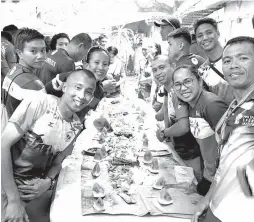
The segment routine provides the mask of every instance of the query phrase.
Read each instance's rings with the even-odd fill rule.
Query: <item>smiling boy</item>
[[[1,141],[2,186],[2,206],[6,207],[2,213],[3,221],[27,221],[28,216],[30,222],[44,222],[49,221],[49,212],[52,189],[55,183],[55,179],[61,169],[61,164],[65,157],[71,153],[73,148],[73,144],[83,127],[76,113],[88,105],[93,98],[96,85],[96,80],[93,74],[88,70],[78,70],[71,73],[65,83],[63,83],[63,94],[61,98],[46,94],[41,94],[36,98],[23,100],[11,117],[6,127],[2,133]]]

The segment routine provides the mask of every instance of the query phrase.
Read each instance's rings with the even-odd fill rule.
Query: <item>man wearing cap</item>
[[[168,34],[174,30],[180,28],[181,25],[179,20],[177,18],[171,17],[167,17],[169,18],[164,18],[159,21],[156,21],[154,22],[155,26],[160,27],[160,33],[163,41],[166,41],[167,39]]]

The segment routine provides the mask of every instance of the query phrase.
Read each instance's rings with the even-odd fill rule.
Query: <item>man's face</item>
[[[174,80],[173,85],[174,83],[174,88],[175,92],[180,99],[186,102],[191,102],[196,100],[196,99],[199,95],[200,91],[202,88],[202,83],[198,81],[196,77],[187,69],[186,68],[182,68],[175,71],[174,76]]]
[[[174,59],[178,57],[180,52],[180,39],[172,38],[174,37],[169,37],[168,40],[168,54],[170,58],[174,60]]]
[[[146,48],[142,48],[142,53],[145,58],[148,54],[148,49]]]
[[[98,52],[93,52],[90,59],[88,63],[88,69],[92,72],[93,72],[95,76],[97,81],[102,81],[105,77],[107,73],[109,66],[109,58],[107,54],[105,52],[101,51],[96,51]]]
[[[100,43],[101,47],[105,48],[108,41],[108,39],[106,38],[102,38],[100,41]]]
[[[91,46],[91,44],[86,46],[85,48],[83,44],[82,45],[78,45],[74,46],[76,47],[76,52],[74,58],[73,57],[74,62],[76,62],[80,61],[87,56],[88,51]]]
[[[218,43],[219,34],[216,30],[211,24],[207,23],[203,24],[202,24],[197,28],[196,32],[196,36],[197,44],[205,51],[210,51],[216,47],[219,42]]]
[[[254,48],[253,44],[246,42],[240,42],[242,43],[237,43],[230,45],[229,45],[224,49],[222,61],[222,66],[223,72],[227,81],[233,88],[240,89],[245,89],[254,84]]]
[[[56,49],[57,49],[61,48],[66,50],[67,46],[69,42],[70,41],[66,38],[59,38],[58,40],[57,38]]]
[[[64,83],[63,90],[64,93],[63,98],[66,104],[71,111],[75,113],[80,111],[89,104],[92,99],[93,99],[93,95],[96,87],[96,82],[95,80],[88,77],[82,73],[83,74],[77,75],[75,75],[71,80]]]
[[[27,42],[25,42],[24,45],[23,51],[18,50],[18,54],[20,58],[20,59],[23,63],[25,65],[30,68],[37,69],[42,68],[43,65],[45,61],[46,51],[46,45],[44,40],[42,39],[37,39]]]
[[[160,29],[160,33],[162,38],[162,41],[166,41],[167,39],[168,34],[174,30],[174,29],[171,25],[167,24],[169,25],[161,25]]]
[[[172,68],[169,63],[168,59],[163,57],[161,58],[159,58],[152,62],[152,70],[155,80],[159,82],[159,83],[163,85],[167,85],[170,84],[172,76],[173,69]]]

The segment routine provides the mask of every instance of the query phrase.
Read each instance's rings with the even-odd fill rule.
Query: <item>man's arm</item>
[[[17,202],[21,201],[20,198],[18,191],[17,186],[14,180],[13,173],[11,154],[11,147],[23,136],[23,132],[19,131],[15,125],[14,123],[9,122],[2,133],[1,140],[1,161],[2,185],[6,193],[8,200],[8,202]]]
[[[17,186],[14,180],[13,173],[11,154],[11,146],[13,145],[22,137],[23,133],[18,131],[14,123],[9,122],[2,133],[1,142],[1,160],[2,188],[6,194],[7,200],[7,204],[5,214],[1,216],[3,222],[12,221],[16,221],[29,222],[28,217],[24,206],[19,194]]]

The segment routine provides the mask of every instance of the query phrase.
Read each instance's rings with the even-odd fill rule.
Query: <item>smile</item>
[[[187,98],[192,94],[189,92],[184,93],[180,94],[185,98]]]
[[[76,105],[76,106],[80,106],[84,105],[84,102],[83,102],[79,100],[74,100],[74,101]]]
[[[211,43],[211,41],[207,41],[203,43],[203,47],[204,45],[205,47],[210,45]]]

